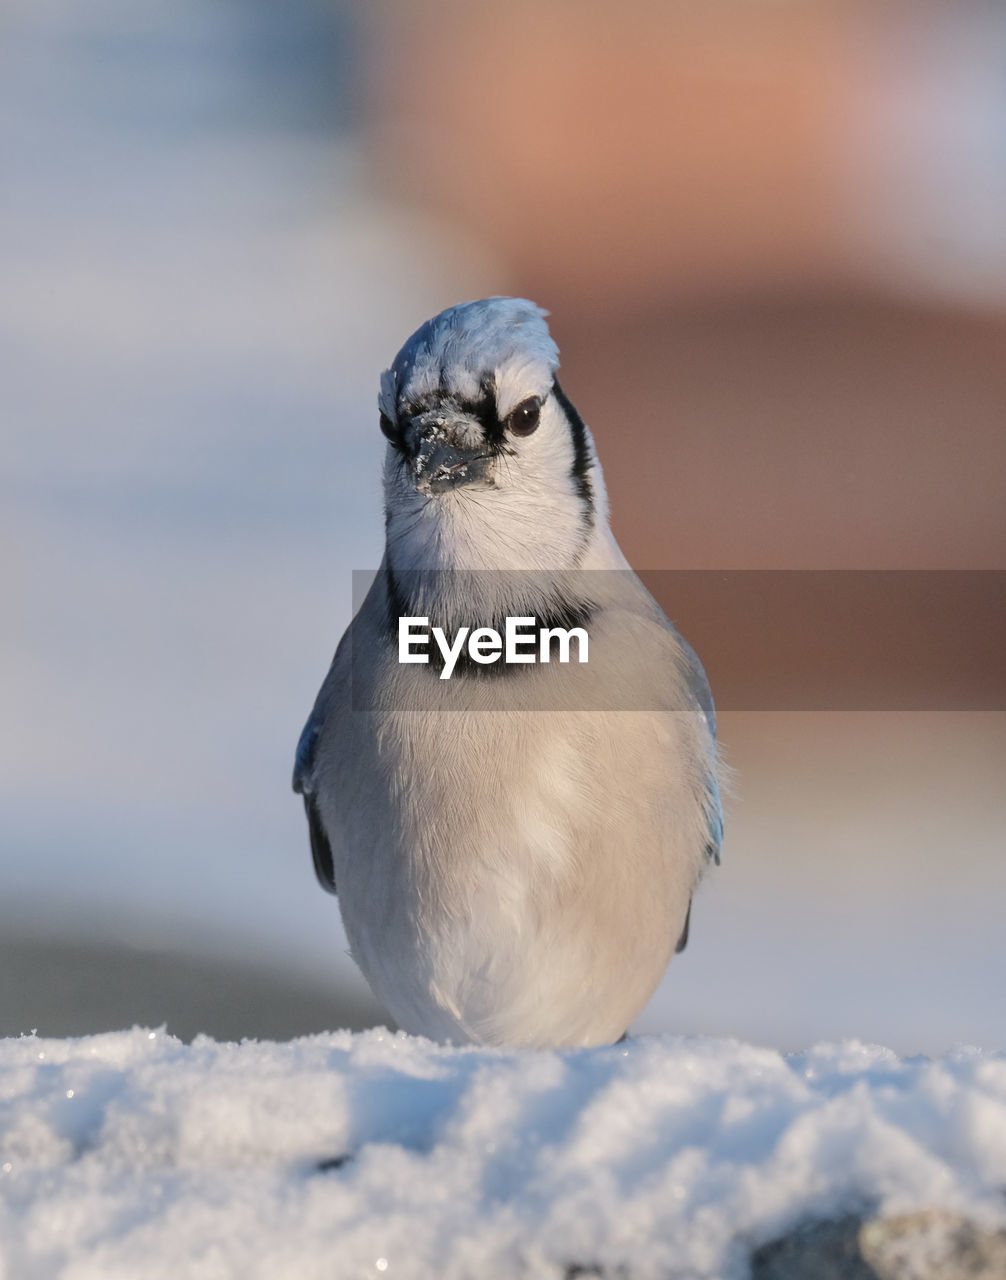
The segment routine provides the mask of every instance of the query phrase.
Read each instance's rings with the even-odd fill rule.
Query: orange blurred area
[[[991,6],[845,2],[682,5],[640,0],[619,7],[565,0],[542,6],[519,0],[504,10],[445,0],[421,8],[389,3],[373,10],[373,125],[377,183],[392,199],[425,209],[491,249],[501,269],[475,281],[475,292],[517,292],[548,306],[563,355],[563,382],[595,432],[609,485],[616,531],[633,563],[659,568],[994,567],[1003,563],[1006,459],[1006,155],[1006,13]]]
[[[673,309],[613,326],[554,319],[564,358],[562,380],[594,431],[608,484],[616,533],[632,564],[656,568],[996,568],[1006,563],[1006,317],[908,305],[880,297],[855,300],[834,297]]]
[[[993,6],[835,0],[811,3],[720,0],[702,7],[638,0],[618,6],[562,0],[543,6],[524,0],[499,8],[441,0],[429,6],[383,5],[373,9],[376,73],[372,93],[382,184],[397,198],[420,203],[473,229],[502,252],[519,286],[582,315],[653,309],[686,298],[857,286],[880,282],[908,291],[972,286],[967,264],[985,252],[984,275],[1003,304],[1006,250],[993,218],[1002,198],[1002,139],[993,116],[1004,107],[998,68],[1006,46],[1005,16]]]
[[[566,0],[544,6],[524,0],[499,9],[445,0],[441,5],[396,9],[382,85],[381,139],[393,188],[473,225],[502,249],[520,281],[532,281],[553,306],[572,305],[605,312],[661,303],[669,295],[772,285],[830,275],[839,267],[842,254],[841,218],[830,160],[838,144],[842,83],[854,21],[848,11],[828,6],[630,3],[619,7]]]

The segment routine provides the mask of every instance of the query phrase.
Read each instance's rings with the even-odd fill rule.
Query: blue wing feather
[[[332,850],[313,794],[315,755],[323,721],[316,704],[302,732],[297,746],[292,783],[294,791],[303,795],[314,868],[318,881],[327,892],[337,893]]]
[[[307,794],[312,790],[314,763],[314,757],[321,726],[321,720],[315,707],[302,731],[297,744],[292,782],[294,793]]]

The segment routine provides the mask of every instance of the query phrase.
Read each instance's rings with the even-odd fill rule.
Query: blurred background
[[[350,611],[352,569],[376,565],[382,548],[376,382],[402,341],[425,317],[462,298],[516,292],[547,306],[563,356],[563,384],[596,434],[620,543],[635,566],[657,570],[1004,569],[1006,564],[1006,11],[998,2],[938,6],[915,0],[714,0],[707,4],[512,0],[508,5],[270,0],[4,0],[0,31],[0,1033],[75,1034],[144,1022],[188,1035],[276,1037],[385,1020],[347,956],[335,902],[315,886],[300,803],[288,790],[294,744]],[[989,709],[954,709],[935,687],[928,709],[723,710],[720,737],[735,772],[723,864],[696,901],[691,939],[636,1029],[735,1035],[788,1048],[846,1035],[929,1053],[961,1040],[1006,1050],[1006,713],[991,669]]]

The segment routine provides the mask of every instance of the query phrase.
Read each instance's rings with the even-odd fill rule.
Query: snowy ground
[[[198,1040],[189,1047],[159,1031],[136,1030],[76,1040],[14,1039],[0,1042],[0,1276],[5,1280],[152,1280],[156,1277],[432,1277],[513,1276],[746,1277],[751,1250],[809,1218],[944,1207],[991,1227],[1006,1222],[1006,1056],[963,1048],[938,1060],[908,1059],[852,1041],[789,1056],[733,1041],[644,1037],[608,1049],[561,1053],[510,1053],[452,1049],[381,1031],[332,1033],[284,1044]]]

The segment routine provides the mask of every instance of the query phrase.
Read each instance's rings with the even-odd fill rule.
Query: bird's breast
[[[642,713],[593,713],[468,711],[423,713],[395,711],[369,718],[342,780],[336,876],[346,930],[357,962],[401,1026],[424,1034],[489,1043],[588,1043],[617,1038],[653,992],[680,931],[697,872],[688,844],[699,845],[692,803],[670,769],[670,737],[659,716]],[[562,1017],[570,1024],[564,1033],[555,1024]]]

